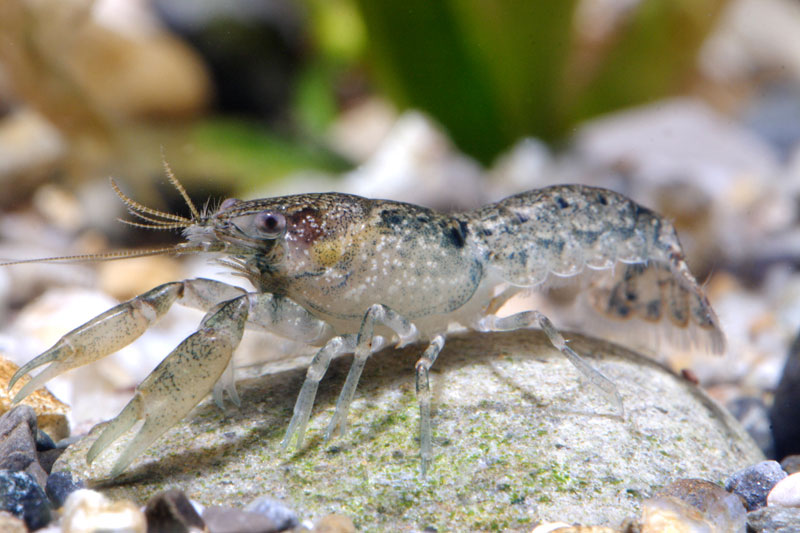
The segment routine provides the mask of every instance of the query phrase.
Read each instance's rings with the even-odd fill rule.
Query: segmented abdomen
[[[613,191],[577,185],[561,185],[518,194],[481,208],[469,214],[469,228],[489,267],[506,282],[519,287],[537,287],[551,276],[570,277],[579,274],[586,268],[614,272],[589,287],[589,298],[596,310],[608,317],[623,319],[635,317],[652,322],[667,320],[679,329],[700,330],[691,340],[705,345],[715,353],[724,349],[724,341],[716,316],[685,262],[678,238],[671,224],[652,211]]]

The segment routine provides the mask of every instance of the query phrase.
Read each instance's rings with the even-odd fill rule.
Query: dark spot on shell
[[[565,200],[561,197],[559,196],[555,198],[555,200],[558,206],[562,209],[568,208],[570,204]]]
[[[404,219],[403,215],[396,210],[385,210],[380,212],[380,216],[384,223],[389,226],[396,226],[401,225]]]
[[[599,203],[604,206],[608,205],[608,199],[606,195],[602,193],[599,193],[597,198]]]
[[[460,220],[458,223],[448,226],[448,228],[445,232],[445,237],[448,243],[457,248],[464,248],[467,231],[467,224]]]

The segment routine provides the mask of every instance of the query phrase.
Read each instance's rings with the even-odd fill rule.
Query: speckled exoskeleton
[[[17,402],[55,375],[106,356],[135,340],[175,302],[207,311],[197,331],[178,345],[137,388],[132,400],[102,432],[87,454],[89,463],[140,419],[145,422],[113,466],[111,477],[119,475],[135,457],[184,416],[210,391],[220,404],[225,391],[238,404],[231,358],[248,324],[319,347],[307,371],[282,445],[301,447],[318,386],[333,356],[354,352],[352,365],[325,436],[345,431],[348,409],[367,358],[388,339],[400,345],[418,341],[427,343],[416,366],[416,386],[420,407],[420,442],[423,474],[432,460],[429,371],[443,347],[448,329],[453,323],[487,332],[540,326],[557,349],[622,412],[621,399],[614,384],[577,355],[546,317],[534,309],[500,318],[495,314],[503,303],[520,291],[542,287],[549,281],[592,272],[607,272],[604,282],[592,282],[585,288],[596,311],[608,317],[670,324],[688,340],[720,353],[725,343],[716,316],[686,264],[674,228],[660,216],[615,192],[577,185],[556,186],[518,194],[473,211],[443,214],[415,205],[334,193],[297,195],[247,201],[228,199],[209,212],[199,213],[167,167],[168,176],[192,209],[192,219],[151,209],[128,198],[111,183],[132,214],[143,220],[131,224],[158,229],[182,229],[186,240],[172,249],[53,259],[103,259],[167,253],[206,253],[252,282],[254,292],[205,278],[166,283],[119,305],[65,335],[54,346],[19,369],[8,387],[35,368],[50,365],[25,385],[13,400]]]

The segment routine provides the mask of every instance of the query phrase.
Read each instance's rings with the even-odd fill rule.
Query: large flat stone
[[[431,525],[440,531],[492,529],[529,531],[535,522],[546,520],[617,526],[625,516],[637,514],[641,500],[676,477],[695,477],[721,482],[735,471],[764,457],[735,420],[697,387],[649,359],[608,343],[568,333],[573,348],[618,384],[629,419],[621,422],[606,399],[579,378],[574,368],[536,330],[504,334],[468,334],[450,337],[432,372],[435,460],[426,478],[420,477],[418,451],[418,407],[415,397],[413,368],[422,347],[383,351],[369,360],[349,415],[349,434],[325,443],[321,436],[330,418],[351,359],[335,360],[321,386],[304,447],[299,453],[284,453],[279,447],[304,376],[302,368],[239,382],[242,407],[220,411],[208,397],[177,427],[172,429],[114,482],[103,481],[124,441],[110,448],[89,468],[84,457],[98,431],[70,447],[55,466],[100,485],[113,498],[130,498],[140,503],[167,487],[178,487],[202,504],[241,505],[261,495],[282,499],[303,518],[316,518],[329,513],[348,514],[362,530],[420,530]]]

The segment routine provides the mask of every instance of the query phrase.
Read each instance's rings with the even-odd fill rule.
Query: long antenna
[[[198,245],[179,245],[174,247],[137,250],[126,250],[106,252],[94,254],[81,254],[33,259],[13,260],[0,262],[0,267],[23,264],[44,263],[68,263],[94,261],[107,261],[127,258],[131,258],[161,255],[179,255],[187,253],[196,253],[205,251],[203,247]]]

